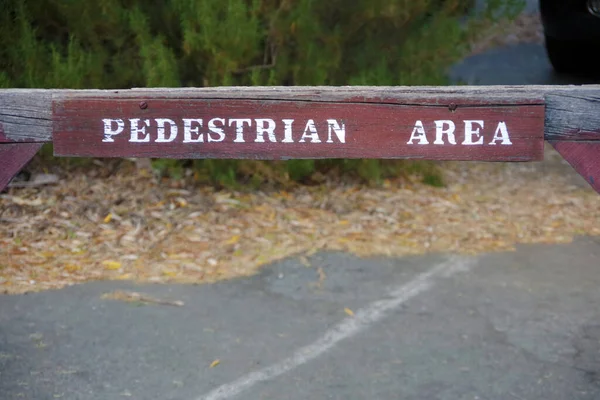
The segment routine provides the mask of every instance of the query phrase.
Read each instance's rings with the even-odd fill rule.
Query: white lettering
[[[157,126],[157,136],[156,143],[165,143],[172,142],[176,138],[178,131],[176,124],[173,120],[169,119],[155,119]],[[169,125],[169,137],[165,137],[165,125]]]
[[[284,124],[284,139],[281,141],[284,143],[293,143],[292,129],[292,125],[294,121],[293,119],[283,119],[282,121]]]
[[[219,127],[217,127],[215,123],[220,122],[224,127],[225,123],[225,119],[219,118],[212,118],[208,123],[209,132],[207,136],[208,138],[208,142],[220,142],[224,140],[225,138],[225,134],[223,128]],[[218,135],[217,139],[213,138],[211,134],[209,133],[214,133]]]
[[[509,135],[506,123],[504,122],[500,122],[495,132],[494,136],[492,140],[489,144],[494,145],[498,144],[496,142],[500,140],[502,145],[512,145]]]
[[[114,142],[113,136],[117,135],[123,132],[125,125],[123,119],[103,119],[104,127],[104,137],[102,142]],[[117,124],[116,130],[113,130],[112,127],[113,123]]]
[[[146,127],[150,126],[150,121],[147,119],[143,120],[143,126],[139,126],[140,119],[130,119],[130,126],[131,131],[130,138],[129,142],[136,142],[140,143],[145,142],[150,142],[150,136],[146,132]],[[140,138],[140,134],[145,135]]]
[[[184,136],[183,143],[193,143],[204,142],[204,138],[203,133],[199,133],[199,128],[203,126],[203,119],[183,119],[184,125]],[[198,127],[192,127],[193,122],[194,123],[198,124]],[[195,139],[193,139],[192,134],[199,136]]]
[[[426,135],[423,124],[421,120],[416,120],[415,125],[410,138],[407,144],[414,144],[413,142],[414,140],[418,140],[418,144],[421,145],[425,145],[429,144]]]
[[[453,121],[449,120],[435,120],[436,128],[436,138],[433,144],[440,145],[444,144],[443,136],[445,133],[448,137],[448,142],[453,145],[455,145],[456,141],[454,133],[455,129],[455,125]],[[443,128],[446,124],[447,128]]]
[[[234,141],[234,142],[239,143],[243,143],[244,141],[243,132],[243,128],[244,124],[248,124],[248,126],[251,126],[251,120],[249,119],[230,119],[229,122],[229,126],[235,125],[236,129],[236,137]]]
[[[484,125],[484,120],[465,120],[465,137],[462,143],[464,145],[479,145],[483,144],[483,136],[481,136],[480,129],[483,129]],[[473,125],[480,125],[475,130],[473,127]],[[477,141],[473,142],[473,137],[477,137]]]
[[[333,143],[332,136],[332,132],[334,132],[340,142],[341,143],[345,143],[345,125],[342,121],[341,128],[337,120],[332,119],[328,119],[327,121],[328,125],[328,136],[327,143]]]
[[[271,119],[255,119],[256,125],[257,125],[256,130],[256,137],[255,142],[260,143],[265,143],[264,134],[266,133],[268,136],[270,142],[276,142],[276,138],[274,132],[276,125],[275,121]]]
[[[145,119],[141,118],[121,119],[104,118],[102,122],[104,127],[102,142],[114,143],[117,135],[124,134],[126,129],[130,129],[129,142],[136,143],[148,143],[154,141],[158,143],[187,143],[222,142],[245,143],[245,129],[252,129],[254,123],[256,131],[255,143],[277,143],[279,134],[279,143],[295,143],[295,138],[300,143],[323,143],[317,128],[323,129],[327,123],[327,132],[326,143],[346,143],[346,126],[342,119],[306,120],[304,128],[299,139],[299,129],[294,131],[295,119],[245,118],[216,118],[208,119],[205,126],[203,118],[187,118],[175,119],[163,118]],[[426,122],[431,135],[435,123],[435,134],[434,145],[467,145],[513,145],[506,121],[497,122],[494,134],[490,142],[487,135],[491,133],[492,124],[488,121],[488,132],[485,128],[485,120],[435,120]],[[424,121],[416,119],[407,145],[429,145],[431,136],[427,136]],[[464,123],[464,137],[460,137],[461,133],[458,125]],[[179,136],[182,128],[184,134]],[[156,138],[154,129],[156,123]]]
[[[302,136],[299,142],[304,143],[306,139],[310,139],[312,143],[321,143],[314,121],[315,120],[309,119],[307,123]]]

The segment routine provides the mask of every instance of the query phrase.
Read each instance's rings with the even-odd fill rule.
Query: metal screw
[[[457,109],[457,105],[454,103],[450,103],[449,105],[449,109],[452,113],[453,112]]]
[[[141,109],[146,109],[148,106],[147,102],[143,101],[139,103],[140,110]]]

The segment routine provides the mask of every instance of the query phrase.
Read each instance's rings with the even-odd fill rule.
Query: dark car
[[[545,34],[547,54],[555,70],[560,73],[600,73],[600,0],[540,0],[540,10]]]

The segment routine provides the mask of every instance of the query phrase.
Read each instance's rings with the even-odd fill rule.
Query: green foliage
[[[286,162],[286,167],[289,178],[295,181],[301,181],[305,180],[311,176],[315,170],[315,160],[290,160]]]
[[[441,172],[437,167],[435,163],[422,161],[414,161],[405,166],[405,172],[409,175],[415,175],[421,177],[422,182],[431,186],[438,187],[443,187],[444,183],[443,178]]]
[[[247,85],[441,85],[446,83],[445,70],[465,53],[469,40],[484,31],[494,19],[516,15],[522,5],[520,0],[490,0],[486,10],[465,20],[473,8],[473,0],[166,0],[152,2],[141,0],[0,0],[0,87],[75,88],[107,88]],[[333,169],[357,175],[365,180],[378,181],[391,172],[407,167],[407,163],[366,160],[301,160],[257,166],[256,162],[202,160],[190,161],[154,160],[154,167],[162,174],[178,178],[190,167],[209,181],[221,185],[233,185],[241,179],[251,183],[259,182],[269,169],[279,180],[282,176],[305,182],[316,172],[327,172]]]
[[[196,175],[200,181],[205,180],[217,186],[232,187],[237,186],[238,178],[238,173],[241,173],[241,169],[239,168],[239,164],[245,161],[229,160],[214,160],[210,159],[208,160],[194,160],[194,164]]]
[[[153,160],[152,165],[153,168],[157,174],[157,175],[161,177],[170,176],[174,179],[178,180],[183,178],[184,174],[184,166],[182,162],[178,160],[174,159],[156,159],[158,160]]]

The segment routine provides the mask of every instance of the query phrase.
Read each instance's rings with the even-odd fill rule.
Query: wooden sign
[[[0,89],[0,189],[33,155],[41,143],[53,142],[55,154],[61,156],[182,158],[220,158],[281,159],[304,158],[409,158],[437,160],[520,161],[540,161],[543,156],[543,140],[549,141],[596,190],[600,191],[600,159],[598,152],[600,141],[600,86],[470,86],[448,87],[245,87],[108,90],[80,90]]]
[[[135,157],[268,159],[317,158],[413,158],[443,160],[529,161],[543,159],[544,106],[540,104],[495,106],[483,104],[454,103],[447,105],[384,104],[352,101],[313,102],[285,100],[215,99],[166,99],[141,97],[136,99],[103,99],[83,98],[63,100],[55,103],[53,111],[53,138],[55,155],[62,156]]]

